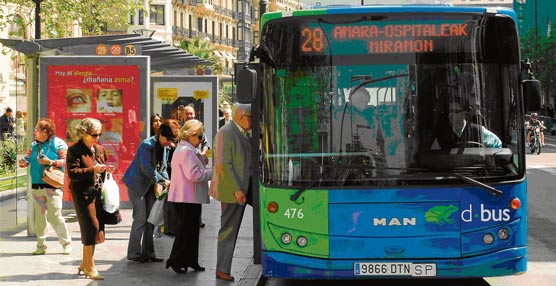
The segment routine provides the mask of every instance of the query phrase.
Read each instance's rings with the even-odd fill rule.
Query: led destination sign
[[[329,45],[334,49],[336,53],[343,50],[347,53],[365,53],[372,54],[395,53],[427,53],[436,52],[435,48],[439,45],[439,41],[443,41],[448,38],[467,37],[472,26],[467,23],[443,23],[441,24],[406,24],[376,25],[327,25],[325,24],[314,27],[309,27],[305,26],[301,28],[301,44],[300,51],[303,53],[325,53]],[[327,32],[323,31],[323,27]]]

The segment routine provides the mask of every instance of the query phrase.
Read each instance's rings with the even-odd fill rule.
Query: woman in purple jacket
[[[172,174],[170,187],[168,195],[168,201],[174,202],[174,208],[181,224],[178,229],[175,238],[169,258],[167,259],[166,268],[171,268],[178,273],[186,273],[189,266],[196,271],[202,271],[206,270],[198,264],[199,238],[199,226],[201,211],[201,204],[206,204],[210,203],[208,192],[208,182],[212,176],[212,170],[205,165],[204,160],[197,148],[202,141],[203,137],[203,125],[200,121],[193,119],[186,122],[180,131],[180,141],[174,152],[171,163]]]

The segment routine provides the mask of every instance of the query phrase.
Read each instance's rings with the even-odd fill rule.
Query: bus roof
[[[315,9],[291,11],[281,11],[265,13],[262,17],[261,22],[261,28],[268,21],[281,18],[290,17],[320,15],[348,14],[381,13],[389,14],[404,13],[444,13],[448,14],[453,13],[461,13],[465,14],[469,13],[486,14],[502,14],[510,16],[516,21],[516,15],[513,9],[502,7],[488,7],[466,6],[427,5],[415,5],[403,5],[391,6],[382,5],[350,6],[333,6],[327,7],[321,6]]]

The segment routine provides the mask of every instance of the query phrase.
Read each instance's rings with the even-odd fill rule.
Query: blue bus
[[[524,114],[526,109],[538,108],[539,82],[528,78],[527,67],[521,60],[514,11],[495,7],[397,6],[321,7],[309,10],[265,13],[261,19],[260,45],[253,49],[249,72],[238,78],[238,99],[253,102],[257,133],[257,180],[261,242],[260,257],[264,276],[301,279],[415,278],[431,277],[444,278],[499,276],[523,273],[527,267],[527,195],[525,171]]]

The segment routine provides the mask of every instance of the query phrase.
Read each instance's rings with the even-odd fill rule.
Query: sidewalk
[[[82,251],[79,228],[73,209],[65,208],[66,219],[73,241],[73,253],[69,255],[63,255],[61,246],[58,242],[54,232],[49,226],[49,237],[47,241],[48,251],[46,255],[36,256],[30,255],[36,244],[35,237],[28,237],[26,230],[22,227],[11,233],[2,232],[0,243],[0,285],[123,285],[200,285],[204,286],[221,285],[256,285],[260,275],[260,265],[253,265],[253,258],[252,207],[247,207],[238,239],[232,267],[232,274],[236,279],[235,283],[216,280],[215,275],[217,236],[220,220],[220,203],[212,199],[210,204],[203,206],[202,218],[206,225],[200,232],[199,261],[200,265],[206,267],[206,272],[195,272],[190,269],[187,274],[177,274],[170,269],[165,269],[165,261],[161,263],[139,263],[126,260],[126,254],[132,214],[131,209],[122,209],[123,222],[118,225],[106,225],[106,239],[105,243],[98,245],[95,250],[95,263],[100,273],[105,276],[105,280],[97,281],[85,278],[83,275],[77,276],[77,268],[81,261]],[[173,237],[163,236],[154,240],[157,257],[167,259],[171,250]]]

